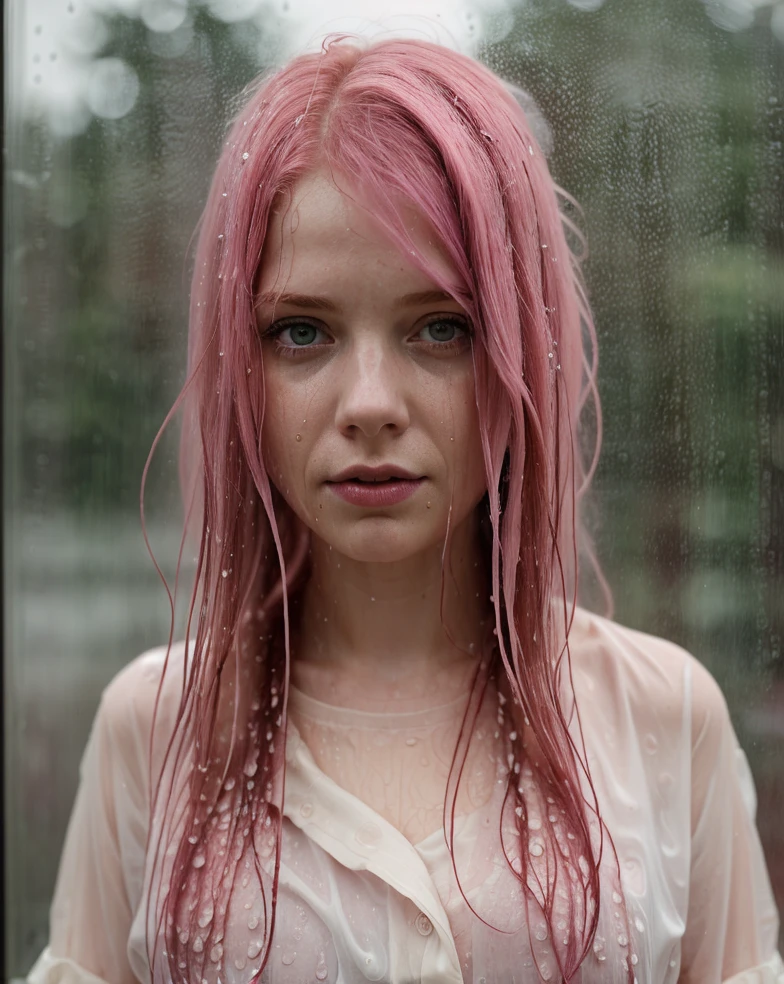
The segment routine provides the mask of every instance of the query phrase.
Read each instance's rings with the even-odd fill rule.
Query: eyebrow
[[[279,295],[272,291],[266,291],[259,294],[257,298],[257,305],[268,303],[286,304],[305,309],[339,312],[339,306],[326,297],[295,293],[284,293]],[[456,301],[452,295],[440,290],[429,290],[420,292],[409,293],[399,298],[394,304],[395,308],[418,306],[434,303]]]

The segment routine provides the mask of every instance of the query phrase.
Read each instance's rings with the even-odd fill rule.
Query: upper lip
[[[352,479],[358,479],[366,481],[381,481],[396,478],[415,480],[423,477],[412,473],[399,465],[391,464],[383,464],[374,467],[363,465],[348,466],[328,481],[335,483]]]

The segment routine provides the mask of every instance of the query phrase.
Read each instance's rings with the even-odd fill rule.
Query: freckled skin
[[[304,594],[301,623],[296,629],[299,658],[374,681],[386,673],[399,682],[405,672],[421,683],[455,661],[483,636],[479,627],[487,603],[475,510],[486,488],[475,401],[469,323],[464,310],[452,297],[400,306],[403,295],[442,290],[390,242],[364,209],[343,194],[328,176],[316,171],[294,186],[290,207],[282,206],[271,219],[258,281],[258,321],[260,333],[286,319],[286,329],[276,338],[262,339],[266,401],[263,439],[269,475],[286,500],[312,531],[312,576]],[[412,497],[394,506],[362,508],[344,502],[325,482],[348,465],[394,463],[426,479]],[[456,279],[435,235],[420,216],[410,209],[405,217],[421,249],[453,283]],[[444,618],[458,645],[448,641],[440,617],[441,560],[451,500],[451,567],[445,577]],[[273,290],[328,298],[336,310],[265,300],[262,295]],[[301,349],[293,359],[279,350]]]

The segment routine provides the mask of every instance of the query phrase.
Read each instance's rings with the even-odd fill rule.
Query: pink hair
[[[579,503],[595,466],[602,429],[597,396],[595,335],[576,260],[568,247],[556,189],[522,108],[502,82],[483,65],[432,43],[399,39],[364,45],[337,37],[256,84],[229,132],[201,222],[191,296],[188,380],[169,417],[186,402],[180,461],[187,531],[194,517],[200,552],[185,641],[188,645],[194,610],[199,611],[192,660],[185,665],[177,724],[166,754],[171,780],[157,784],[154,811],[167,820],[172,875],[148,920],[148,956],[156,979],[149,934],[162,934],[172,981],[200,980],[216,968],[206,955],[222,942],[239,876],[257,878],[264,897],[263,945],[251,970],[258,980],[271,951],[280,864],[289,670],[289,603],[306,581],[309,533],[269,481],[261,439],[265,399],[254,307],[255,286],[271,208],[300,178],[324,162],[372,211],[394,241],[461,303],[473,321],[475,387],[488,490],[484,503],[497,637],[492,666],[515,732],[507,793],[522,845],[528,845],[527,803],[519,767],[529,762],[521,739],[528,726],[542,753],[534,766],[571,838],[568,851],[546,823],[541,832],[551,878],[537,884],[524,849],[503,846],[526,898],[548,921],[562,980],[572,980],[591,946],[598,922],[603,836],[592,842],[590,827],[599,812],[583,749],[575,746],[558,692],[571,681],[568,636],[577,596]],[[400,204],[414,205],[436,230],[459,278],[449,284],[427,266],[401,215]],[[595,406],[593,452],[587,467],[581,458],[578,423],[588,400]],[[572,932],[554,933],[554,895],[565,884]],[[459,768],[456,753],[450,783],[452,830]],[[155,853],[156,870],[163,870],[164,839]],[[174,797],[175,774],[184,780],[182,797]],[[469,711],[460,738],[471,739]],[[273,864],[271,885],[265,881],[266,862]]]

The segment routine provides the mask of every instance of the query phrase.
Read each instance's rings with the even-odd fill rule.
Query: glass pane
[[[760,830],[778,903],[784,907],[784,676],[781,639],[784,632],[784,241],[783,157],[784,5],[763,0],[635,0],[606,4],[599,0],[495,2],[482,6],[431,4],[431,20],[389,17],[388,27],[453,42],[532,94],[541,109],[553,174],[581,204],[590,248],[587,275],[598,330],[605,439],[591,506],[597,547],[620,622],[671,639],[693,652],[720,681],[757,783]],[[347,5],[260,4],[252,0],[92,0],[17,0],[8,5],[4,378],[6,710],[7,974],[24,975],[46,941],[48,908],[86,736],[103,687],[132,656],[169,638],[169,601],[147,553],[140,527],[139,489],[147,452],[184,379],[190,245],[225,129],[243,86],[262,70],[332,29],[368,27]],[[175,465],[177,427],[163,436],[149,471],[145,501],[150,544],[172,584],[182,522]],[[185,557],[179,599],[187,599],[194,558]]]

